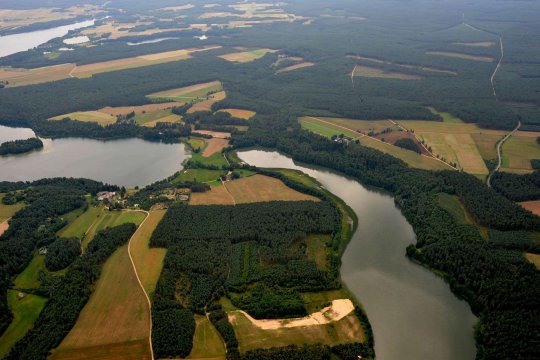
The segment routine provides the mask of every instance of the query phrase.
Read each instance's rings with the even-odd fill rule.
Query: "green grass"
[[[113,211],[108,211],[104,210],[100,215],[97,221],[93,225],[88,232],[84,238],[82,244],[84,249],[93,238],[97,232],[104,229],[108,227],[112,227],[120,225],[126,223],[130,222],[138,225],[145,219],[145,214],[141,212]]]
[[[147,95],[148,98],[154,101],[173,101],[189,103],[194,102],[192,103],[198,102],[203,100],[207,97],[210,92],[214,93],[223,90],[221,83],[217,83],[200,89],[189,92],[184,93],[176,96],[172,95],[166,95],[167,91],[165,91],[153,94]],[[175,90],[169,90],[171,93]]]
[[[84,235],[90,228],[95,221],[98,220],[99,216],[105,211],[103,206],[89,206],[87,210],[71,221],[69,221],[68,225],[63,228],[59,231],[58,235],[62,237],[75,237],[81,239],[85,236]]]
[[[521,137],[511,136],[502,146],[502,168],[507,169],[510,171],[524,172],[531,171],[532,167],[529,160],[536,159],[540,159],[540,146],[536,141],[536,137]]]
[[[191,162],[201,163],[205,165],[217,166],[220,167],[224,166],[228,166],[228,164],[224,157],[221,153],[216,153],[212,155],[209,157],[203,157],[201,153],[194,153],[191,158]]]
[[[226,353],[224,342],[217,330],[207,317],[199,315],[195,315],[196,324],[196,328],[193,340],[193,347],[188,359],[199,359],[206,358],[225,357]]]
[[[233,172],[233,173],[238,174],[242,177],[248,177],[256,174],[257,173],[250,170],[244,169],[235,169]]]
[[[193,137],[187,140],[187,141],[190,146],[194,151],[198,151],[202,152],[206,146],[207,144],[203,139],[197,138],[193,138]]]
[[[170,109],[163,109],[165,110],[160,110],[148,112],[137,114],[134,118],[134,120],[137,124],[142,125],[149,122],[154,121],[167,116],[172,115],[172,113]]]
[[[456,221],[457,223],[462,224],[470,224],[472,223],[469,218],[465,210],[457,197],[455,196],[444,193],[437,194],[437,198],[439,206],[448,211]]]
[[[330,235],[313,234],[306,237],[305,241],[307,248],[307,258],[314,261],[319,269],[324,271],[328,271],[328,245],[331,244],[331,240],[332,240]]]
[[[356,138],[361,135],[353,131],[349,131],[345,129],[329,124],[318,121],[314,119],[302,118],[298,121],[300,121],[302,128],[328,138],[330,138],[335,135],[338,136],[342,134],[350,138]]]
[[[25,206],[26,205],[22,202],[12,205],[6,205],[2,203],[2,201],[5,195],[4,193],[0,193],[0,223],[12,217],[14,214]]]
[[[186,169],[181,171],[179,176],[176,177],[173,181],[173,183],[183,183],[188,181],[192,182],[196,180],[199,182],[212,182],[217,180],[220,176],[225,174],[225,171],[221,170],[199,169]]]
[[[463,123],[463,121],[457,117],[447,112],[440,112],[435,109],[436,108],[428,107],[428,111],[429,110],[434,114],[436,114],[442,117],[443,118],[443,122],[452,123]]]
[[[39,277],[40,271],[45,271],[45,265],[44,263],[45,259],[45,255],[35,255],[27,267],[16,278],[14,282],[15,288],[24,289],[35,289],[40,286]]]
[[[8,290],[8,305],[14,317],[12,322],[0,338],[0,358],[3,358],[10,350],[17,341],[24,337],[25,334],[32,328],[34,323],[47,301],[45,298],[36,295],[26,294],[24,298],[18,300],[17,293],[19,292],[12,290]]]

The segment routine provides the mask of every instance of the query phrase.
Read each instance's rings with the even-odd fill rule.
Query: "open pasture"
[[[148,341],[150,320],[148,304],[136,278],[128,253],[127,244],[115,251],[111,257],[104,264],[101,275],[89,300],[81,312],[75,325],[53,353],[52,359],[64,359],[63,352],[67,350],[67,359],[74,350],[82,357],[90,356],[96,347],[109,345],[122,346],[122,344],[140,341],[145,341],[144,357],[140,357],[140,350],[137,346],[137,352],[132,354],[125,352],[122,358],[142,358],[149,357],[149,346]]]
[[[302,201],[306,200],[315,201],[319,201],[319,199],[312,196],[301,193],[288,187],[281,181],[277,179],[261,175],[253,175],[255,176],[246,177],[231,181],[225,183],[225,186],[234,199],[236,204],[243,203],[263,202],[272,201]]]
[[[104,126],[112,124],[116,122],[116,117],[112,115],[98,111],[86,111],[82,112],[75,112],[57,116],[51,118],[48,120],[61,120],[65,118],[70,118],[68,119],[84,122],[94,122],[100,125]]]
[[[190,146],[193,150],[197,152],[201,151],[205,148],[206,144],[206,143],[205,139],[200,138],[190,137],[187,141]]]
[[[4,199],[5,194],[1,193],[0,194],[0,223],[1,223],[9,219],[18,211],[24,207],[24,203],[22,202],[12,205],[6,205],[2,203],[3,197]]]
[[[233,117],[242,119],[247,120],[251,119],[252,117],[256,115],[256,112],[250,110],[238,109],[222,109],[217,112],[226,112],[230,114]]]
[[[160,110],[171,109],[172,107],[184,105],[184,102],[165,102],[163,103],[154,103],[137,106],[106,107],[98,110],[100,112],[116,116],[117,115],[125,115],[129,113],[134,112],[136,115],[148,112],[152,112]]]
[[[344,126],[338,124],[334,124],[329,121],[322,119],[311,117],[301,117],[299,119],[301,126],[305,129],[320,135],[330,138],[335,135],[338,136],[342,134],[350,138],[357,138],[363,135]]]
[[[183,183],[188,181],[191,182],[195,181],[204,183],[216,181],[219,177],[225,174],[225,171],[221,170],[203,169],[198,169],[200,168],[194,169],[189,168],[181,171],[179,176],[174,179],[173,182],[178,183]]]
[[[475,55],[463,53],[446,51],[429,51],[425,53],[429,55],[448,57],[474,61],[483,62],[493,62],[494,58],[490,56],[485,56]]]
[[[110,211],[104,210],[93,223],[87,231],[82,243],[84,249],[92,239],[97,232],[104,229],[108,227],[112,227],[120,225],[126,223],[130,222],[138,225],[145,219],[145,214],[141,212],[115,211]]]
[[[389,71],[374,67],[362,65],[356,65],[351,74],[356,77],[380,78],[387,79],[412,80],[420,80],[423,78],[417,75],[416,75],[393,71]]]
[[[245,63],[254,61],[263,57],[268,53],[274,53],[278,50],[264,48],[262,49],[256,49],[252,50],[235,52],[219,56],[221,58],[227,61],[232,62],[241,63]]]
[[[186,103],[203,100],[207,99],[209,93],[214,92],[212,93],[218,92],[222,90],[222,86],[221,82],[217,81],[213,81],[211,82],[196,84],[179,88],[171,89],[150,94],[147,97],[154,100],[158,100],[165,99],[173,101],[182,102]]]
[[[540,159],[540,146],[536,141],[536,137],[540,136],[540,133],[536,132],[525,133],[521,132],[517,132],[505,142],[502,147],[502,163],[501,170],[516,173],[529,173],[533,171],[530,161],[534,159]]]
[[[224,342],[219,333],[214,326],[206,316],[195,315],[196,326],[193,341],[193,347],[191,352],[187,358],[190,359],[213,359],[220,358],[225,359],[226,351]]]
[[[354,131],[359,131],[367,133],[371,131],[375,132],[379,132],[383,131],[387,129],[395,130],[399,130],[399,127],[388,120],[362,120],[343,118],[319,117],[317,119],[341,126],[345,128],[350,129]]]

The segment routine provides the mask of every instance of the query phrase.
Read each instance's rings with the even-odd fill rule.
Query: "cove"
[[[363,305],[373,328],[377,360],[418,360],[422,359],[439,360],[474,360],[476,353],[473,332],[473,327],[477,320],[467,303],[455,297],[444,280],[426,269],[408,260],[405,254],[406,245],[417,242],[412,228],[395,204],[391,195],[361,185],[358,181],[328,170],[294,163],[292,159],[274,151],[251,150],[238,152],[238,157],[250,165],[269,168],[284,168],[300,170],[318,180],[324,187],[347,203],[358,215],[359,225],[342,257],[341,277],[348,288]]]

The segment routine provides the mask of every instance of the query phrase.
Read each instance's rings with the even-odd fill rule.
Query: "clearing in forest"
[[[350,58],[380,64],[390,65],[406,69],[418,70],[426,72],[447,74],[452,75],[458,75],[456,71],[446,69],[430,67],[421,65],[399,64],[391,61],[380,58],[376,58],[364,56],[354,55],[349,55],[346,57]]]
[[[540,146],[535,140],[540,136],[540,132],[529,132],[517,131],[502,145],[502,162],[501,171],[505,171],[520,174],[529,173],[533,171],[531,164],[531,160],[540,159]]]
[[[238,109],[222,109],[217,112],[226,112],[230,114],[233,117],[242,119],[247,120],[251,119],[252,117],[256,115],[256,112],[250,110]]]
[[[226,139],[217,138],[213,138],[211,139],[207,139],[206,141],[207,145],[204,149],[202,153],[203,157],[208,157],[216,153],[220,153],[222,149],[223,149],[229,145],[229,141]]]
[[[197,130],[194,132],[201,134],[209,135],[213,137],[214,138],[219,138],[224,139],[229,138],[231,137],[231,133],[225,132],[219,132],[207,130]]]
[[[342,134],[352,139],[362,136],[362,134],[344,126],[338,124],[334,124],[321,118],[307,117],[301,117],[299,119],[301,126],[305,129],[320,135],[330,138],[335,135],[338,136]]]
[[[261,49],[257,49],[245,51],[241,51],[218,56],[226,61],[240,63],[245,63],[254,61],[263,57],[268,53],[274,53],[278,51],[276,50],[265,48]]]
[[[6,194],[0,193],[0,223],[1,223],[9,219],[18,211],[24,207],[24,203],[22,201],[13,205],[7,205],[2,202],[5,195]]]
[[[100,112],[116,116],[117,115],[125,115],[133,112],[137,115],[144,113],[157,111],[160,110],[171,109],[172,107],[184,105],[184,102],[167,102],[163,103],[154,103],[137,106],[106,107],[98,110]]]
[[[319,201],[319,199],[310,195],[304,194],[290,188],[284,184],[281,180],[270,177],[257,174],[252,176],[226,182],[225,186],[234,199],[236,204],[245,203],[276,201],[302,201],[306,200],[315,201]]]
[[[112,227],[124,224],[130,222],[138,225],[145,219],[145,214],[141,212],[125,211],[111,211],[105,210],[97,216],[98,218],[91,226],[87,231],[82,243],[84,249],[92,239],[97,232],[104,229],[108,227]]]
[[[525,256],[527,259],[528,260],[535,265],[538,270],[540,270],[540,254],[529,253],[525,253]]]
[[[193,339],[193,347],[191,352],[187,358],[190,359],[212,359],[221,358],[225,360],[226,351],[224,341],[214,326],[207,317],[195,314],[196,325],[195,332]]]
[[[192,182],[194,181],[206,183],[212,183],[217,182],[217,184],[222,184],[217,180],[227,172],[223,170],[212,169],[196,168],[189,168],[180,171],[180,174],[171,182],[176,183]]]
[[[531,200],[533,201],[529,201],[519,202],[519,205],[537,215],[538,216],[540,216],[540,200]]]
[[[97,123],[102,126],[110,125],[116,122],[116,116],[105,113],[98,111],[85,111],[83,112],[75,112],[57,116],[51,118],[48,120],[62,120],[66,118],[73,120],[84,122],[93,122]]]
[[[277,74],[288,72],[300,69],[314,66],[315,64],[311,62],[303,62],[296,64],[279,69],[276,73]]]
[[[217,102],[224,100],[226,97],[226,92],[224,91],[220,91],[207,96],[207,99],[196,103],[188,109],[187,113],[193,113],[199,111],[211,111],[212,109],[212,105]]]
[[[425,54],[431,55],[447,57],[456,58],[475,61],[482,62],[493,62],[494,58],[490,56],[486,56],[475,55],[457,52],[443,51],[429,51]]]
[[[207,100],[209,93],[217,93],[223,89],[220,81],[210,81],[212,82],[201,83],[183,87],[161,91],[147,95],[147,97],[153,100],[167,100],[188,103],[196,101]]]
[[[473,47],[490,47],[495,45],[495,42],[489,41],[485,41],[481,42],[455,42],[452,44],[457,45]]]
[[[362,65],[356,65],[353,70],[352,75],[356,77],[381,78],[388,79],[413,80],[420,80],[423,78],[417,75],[416,75],[393,71],[389,71],[374,67]]]
[[[58,348],[54,350],[51,359],[72,359],[75,355],[79,358],[91,358],[96,356],[94,352],[98,347],[115,352],[121,352],[124,358],[150,359],[150,350],[148,341],[150,321],[149,311],[145,296],[138,282],[128,254],[128,246],[124,245],[115,251],[103,266],[101,275],[89,300],[81,312],[75,325],[63,340]]]

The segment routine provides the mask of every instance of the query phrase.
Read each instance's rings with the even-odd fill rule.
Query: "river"
[[[0,57],[3,57],[27,50],[32,49],[53,39],[67,35],[69,31],[91,26],[95,24],[95,20],[88,20],[48,29],[28,32],[15,34],[4,36],[0,36]]]
[[[377,360],[456,360],[474,360],[476,352],[473,334],[473,326],[477,320],[467,303],[456,298],[443,280],[424,268],[409,261],[404,254],[406,246],[416,241],[414,231],[388,194],[364,187],[358,182],[331,171],[304,165],[297,165],[289,158],[276,152],[252,150],[239,152],[239,157],[249,164],[260,167],[297,169],[317,179],[325,188],[345,201],[358,214],[359,226],[343,254],[341,273],[343,281],[365,308],[374,333]]]
[[[135,138],[109,141],[102,141],[78,138],[52,139],[42,139],[44,143],[44,149],[18,155],[0,156],[0,181],[28,181],[51,177],[82,177],[128,187],[147,185],[167,177],[182,169],[181,163],[191,155],[183,144],[167,144],[150,142]],[[0,126],[0,142],[26,138],[34,136],[33,130]]]

